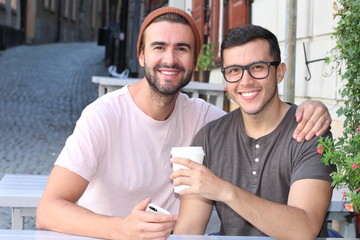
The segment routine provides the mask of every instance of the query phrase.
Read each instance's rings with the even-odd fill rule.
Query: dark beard
[[[172,67],[165,65],[156,65],[151,72],[145,63],[144,68],[144,73],[145,77],[151,88],[155,93],[159,93],[159,94],[168,96],[177,94],[178,92],[190,82],[192,74],[193,74],[193,69],[187,74],[183,77],[180,80],[177,86],[173,88],[161,88],[161,86],[157,83],[159,83],[158,79],[155,73],[157,72],[159,68],[169,68],[176,69],[180,71],[185,72],[184,68],[180,66],[176,65],[170,66]],[[150,73],[154,73],[153,75]]]

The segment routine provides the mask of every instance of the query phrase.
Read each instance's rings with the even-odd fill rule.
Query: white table
[[[77,236],[59,233],[50,231],[30,230],[0,230],[0,240],[94,240],[99,238],[93,238]],[[167,240],[274,240],[274,238],[266,237],[262,237],[228,236],[220,236],[188,235],[189,236],[182,235],[171,235]],[[334,240],[337,238],[319,238],[316,240]],[[354,238],[342,238],[345,240],[357,240]]]
[[[334,189],[331,203],[330,204],[328,212],[327,219],[333,221],[340,221],[339,227],[340,229],[339,230],[340,234],[344,237],[355,237],[355,220],[348,224],[344,222],[345,215],[346,216],[350,214],[350,213],[351,212],[347,211],[344,205],[345,203],[342,199],[344,191],[348,191],[348,189]]]
[[[23,229],[23,217],[28,216],[36,216],[36,208],[42,195],[44,189],[48,180],[48,176],[42,175],[16,174],[6,174],[0,182],[0,207],[10,207],[12,216],[12,229]]]
[[[67,240],[95,240],[96,238],[83,237],[79,236],[64,234],[50,231],[30,230],[0,230],[0,240],[62,240],[60,239]]]
[[[191,81],[188,85],[184,87],[181,91],[191,95],[191,97],[199,97],[200,94],[208,97],[207,101],[213,104],[222,109],[223,107],[224,100],[225,84],[215,83],[211,83],[197,82]],[[137,78],[119,78],[99,76],[92,76],[92,82],[99,84],[99,97],[107,93],[118,89],[126,85],[130,85],[135,83],[141,79]]]
[[[36,208],[42,195],[44,189],[46,185],[48,177],[47,175],[37,175],[15,174],[6,174],[0,182],[0,207],[10,207],[12,212],[12,229],[23,229],[23,216],[36,216]],[[343,200],[341,202],[342,195],[342,191],[334,190],[332,201],[331,201],[327,218],[328,221],[339,220],[343,220],[345,216],[350,213],[345,209]],[[350,225],[341,224],[342,229],[341,234],[345,237],[355,237],[354,231],[355,227],[354,223],[348,224]]]

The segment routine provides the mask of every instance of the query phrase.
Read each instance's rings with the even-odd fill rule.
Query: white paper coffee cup
[[[172,157],[176,157],[185,158],[189,159],[199,164],[202,164],[205,155],[204,151],[202,147],[193,146],[191,147],[173,147],[171,151],[171,153]],[[180,185],[178,186],[174,186],[174,192],[177,193],[182,190],[190,186],[186,185]],[[173,171],[180,170],[178,169],[184,168],[188,168],[180,164],[177,164],[173,163]]]

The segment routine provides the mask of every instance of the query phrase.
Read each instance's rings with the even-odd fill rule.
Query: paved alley
[[[67,138],[71,133],[79,116],[84,107],[97,98],[97,85],[91,82],[91,75],[108,75],[103,61],[105,52],[104,47],[97,46],[96,43],[57,43],[34,46],[20,46],[0,51],[0,178],[7,173],[45,174],[49,174],[51,169]],[[6,208],[0,208],[0,229],[10,228],[10,210]],[[30,217],[26,219],[25,229],[34,229],[34,219]]]

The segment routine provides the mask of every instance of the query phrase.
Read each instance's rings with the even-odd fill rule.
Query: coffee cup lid
[[[203,148],[200,146],[193,146],[191,147],[173,147],[171,151],[171,154],[174,155],[178,155],[182,153],[193,154],[205,155]]]

